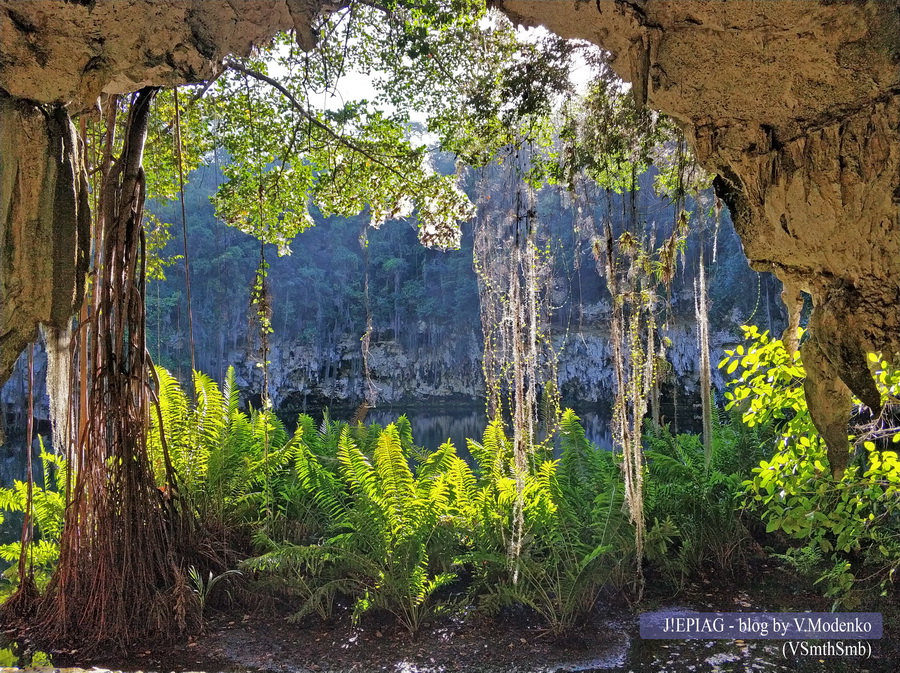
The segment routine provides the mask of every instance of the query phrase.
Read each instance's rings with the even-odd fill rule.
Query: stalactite
[[[64,108],[60,106],[40,106],[9,98],[0,89],[0,248],[3,252],[3,261],[0,265],[0,382],[6,381],[16,360],[26,345],[37,337],[39,323],[63,329],[81,301],[84,289],[90,222],[87,179],[83,166],[83,149]]]

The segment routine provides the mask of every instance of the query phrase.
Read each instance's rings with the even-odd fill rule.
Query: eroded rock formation
[[[714,2],[710,1],[616,0],[577,1],[504,0],[497,4],[515,20],[529,25],[542,24],[561,35],[586,39],[612,51],[617,72],[635,85],[638,97],[680,121],[701,163],[718,174],[716,189],[729,206],[750,262],[760,270],[774,271],[785,284],[788,307],[796,311],[801,290],[813,298],[810,338],[802,348],[809,375],[806,392],[813,419],[828,443],[832,470],[838,475],[847,464],[846,430],[851,391],[878,413],[881,404],[865,359],[866,351],[900,352],[900,3],[877,1]]]
[[[103,95],[128,93],[150,85],[164,86],[208,80],[221,70],[221,61],[229,54],[247,55],[254,44],[264,43],[281,30],[294,29],[301,47],[312,48],[315,38],[310,27],[313,19],[328,3],[323,0],[0,0],[0,381],[5,381],[19,352],[36,337],[39,322],[57,328],[64,327],[82,297],[86,264],[89,218],[86,187],[77,137],[69,117],[97,108]]]
[[[62,106],[41,106],[8,97],[0,92],[0,380],[6,381],[19,354],[36,336],[39,322],[64,332],[82,297],[83,279],[86,270],[90,219],[86,178],[74,129]]]
[[[63,105],[73,114],[94,107],[100,94],[130,93],[146,86],[168,86],[207,80],[221,70],[220,62],[229,54],[247,55],[253,46],[264,43],[281,30],[295,29],[299,44],[308,50],[316,41],[309,25],[320,10],[342,4],[325,0],[27,0],[0,0],[0,87],[13,97]]]

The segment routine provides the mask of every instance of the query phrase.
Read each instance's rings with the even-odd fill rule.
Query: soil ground
[[[77,654],[57,654],[53,659],[55,666],[90,665],[116,670],[139,671],[261,671],[277,673],[436,673],[475,672],[494,673],[571,671],[866,671],[873,673],[900,671],[900,609],[891,597],[841,610],[884,613],[884,638],[873,642],[872,659],[799,657],[785,659],[778,640],[696,641],[641,641],[637,623],[641,612],[690,608],[701,611],[829,611],[831,605],[812,588],[776,563],[758,561],[740,578],[707,577],[677,595],[649,591],[640,605],[630,606],[622,599],[602,599],[590,620],[565,639],[553,638],[534,618],[523,611],[507,613],[497,620],[472,612],[451,618],[443,618],[426,625],[415,640],[385,615],[367,614],[357,628],[345,617],[328,624],[312,619],[299,624],[287,623],[288,604],[269,602],[251,609],[214,613],[207,621],[205,632],[181,646],[134,651],[125,659],[80,661]]]

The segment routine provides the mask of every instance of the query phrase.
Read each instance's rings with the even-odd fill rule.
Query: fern
[[[227,528],[251,525],[261,520],[268,504],[284,527],[298,494],[293,473],[294,455],[288,444],[288,434],[282,423],[272,412],[252,410],[248,414],[239,409],[239,394],[233,368],[229,368],[222,390],[213,380],[198,371],[194,373],[195,400],[190,401],[174,377],[162,369],[157,369],[159,384],[159,416],[151,416],[151,427],[148,436],[148,448],[159,486],[163,486],[168,478],[164,463],[162,439],[164,435],[182,496],[208,528]]]
[[[59,559],[59,544],[65,516],[65,504],[64,491],[67,469],[66,461],[60,456],[48,453],[40,439],[40,458],[43,469],[43,484],[33,483],[32,494],[32,519],[35,530],[35,537],[28,548],[29,559],[33,568],[39,585],[43,585],[48,581]],[[28,483],[16,480],[11,488],[0,488],[0,511],[11,512],[26,512],[28,500]],[[0,558],[13,564],[17,562],[21,553],[21,541],[0,545]],[[15,564],[3,574],[12,582],[18,581]],[[4,518],[0,515],[0,524]]]
[[[408,510],[416,501],[413,475],[407,461],[406,454],[401,446],[401,433],[395,425],[391,423],[382,434],[375,449],[374,462],[374,470],[379,482],[378,486],[379,496],[383,501],[391,525],[397,527],[403,524]],[[413,447],[409,440],[407,452]]]
[[[426,618],[442,608],[442,603],[434,600],[435,594],[457,577],[453,571],[432,569],[432,550],[440,548],[444,557],[457,537],[443,534],[449,530],[474,487],[474,477],[449,443],[427,455],[413,469],[409,464],[415,448],[407,423],[401,422],[389,425],[373,439],[369,433],[343,425],[337,440],[335,472],[329,469],[328,449],[319,442],[332,443],[336,428],[329,425],[311,442],[308,424],[294,436],[292,450],[297,476],[313,500],[326,526],[318,543],[301,546],[282,543],[246,565],[304,597],[306,603],[293,617],[299,619],[311,612],[327,615],[336,593],[347,594],[355,602],[354,617],[359,618],[372,607],[389,611],[414,635]],[[370,443],[371,457],[359,446],[359,440]],[[325,449],[325,455],[316,455],[315,446]]]
[[[660,528],[655,534],[655,542],[648,545],[647,556],[675,586],[681,586],[689,576],[708,563],[720,571],[731,571],[741,563],[749,536],[738,515],[736,498],[742,478],[738,472],[727,473],[720,470],[735,466],[727,444],[720,439],[721,425],[714,422],[713,452],[707,468],[702,444],[696,435],[671,435],[667,429],[646,430],[645,441],[651,449],[647,452],[649,475],[647,486],[648,513]]]
[[[589,444],[574,413],[567,409],[561,420],[561,459],[541,460],[537,451],[529,461],[529,470],[524,479],[524,544],[518,557],[511,560],[506,552],[513,532],[513,514],[517,496],[517,487],[510,468],[511,452],[500,423],[492,424],[486,431],[482,442],[469,442],[470,449],[478,462],[480,479],[473,497],[473,539],[465,559],[476,569],[475,591],[481,591],[481,607],[492,612],[509,603],[525,604],[542,616],[553,633],[559,634],[571,628],[592,609],[602,587],[614,577],[623,560],[622,553],[614,553],[616,549],[627,549],[628,525],[622,509],[621,486],[616,468],[608,454]],[[460,471],[449,480],[461,491],[472,491],[471,481],[465,471]]]

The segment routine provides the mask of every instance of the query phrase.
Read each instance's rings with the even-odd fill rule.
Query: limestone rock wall
[[[434,344],[426,348],[409,350],[393,340],[373,342],[368,355],[369,372],[379,403],[425,404],[455,400],[468,402],[485,395],[481,363],[481,334],[473,331],[457,340]],[[364,374],[359,336],[347,334],[332,349],[294,343],[286,338],[275,338],[269,356],[269,395],[275,408],[297,410],[313,407],[359,404],[366,396],[369,385]],[[230,361],[234,363],[237,381],[243,391],[250,393],[261,390],[263,378],[258,359],[241,352],[230,353]]]
[[[401,403],[410,405],[472,400],[485,397],[482,364],[482,336],[477,329],[456,338],[417,349],[408,349],[394,340],[377,341],[371,345],[368,362],[372,383],[376,388],[379,403],[390,404]],[[331,405],[355,405],[365,398],[367,390],[358,335],[347,334],[332,348],[295,343],[288,337],[275,335],[269,354],[269,395],[275,408],[293,410]],[[612,351],[608,330],[609,318],[604,304],[598,304],[597,318],[577,336],[560,331],[553,334],[553,347],[557,355],[557,383],[567,403],[610,405],[614,395]],[[683,397],[697,396],[699,392],[698,346],[695,323],[687,322],[666,332],[669,343],[666,354],[671,367],[667,380]],[[231,351],[227,361],[234,363],[238,385],[249,396],[262,390],[263,376],[259,359],[245,351]],[[724,355],[724,349],[735,346],[737,325],[729,325],[712,333],[712,360],[717,363]],[[718,370],[713,371],[713,382],[717,389],[724,390],[725,382]]]
[[[66,112],[60,106],[41,106],[10,98],[0,93],[0,381],[5,381],[22,349],[37,337],[37,325],[41,323],[64,330],[81,300],[86,268],[90,218],[86,177],[80,157],[80,145]]]
[[[208,80],[221,69],[221,61],[230,54],[248,55],[253,45],[264,43],[281,30],[295,29],[300,45],[310,49],[314,44],[310,23],[326,3],[321,0],[29,0],[0,0],[0,87],[13,97],[63,105],[73,114],[95,107],[100,94],[130,93],[146,86],[166,86]]]

